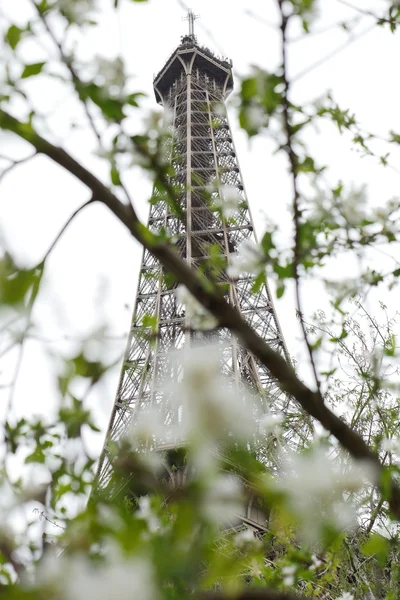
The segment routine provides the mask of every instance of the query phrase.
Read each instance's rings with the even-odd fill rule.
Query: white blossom
[[[125,85],[126,79],[124,64],[121,58],[117,57],[113,59],[109,59],[97,56],[95,60],[96,75],[101,82],[102,87],[106,90],[109,95],[119,95],[122,91]]]
[[[255,532],[250,528],[246,528],[241,531],[235,535],[233,539],[234,545],[240,548],[252,546],[256,547],[261,545],[261,541],[255,536]]]
[[[135,597],[141,600],[156,600],[158,596],[154,581],[154,576],[151,564],[143,557],[134,557],[130,559],[116,555],[109,561],[96,568],[84,555],[76,555],[72,557],[58,556],[52,553],[47,553],[39,565],[36,577],[36,581],[42,588],[58,590],[57,598],[64,600],[85,600],[89,598],[96,598],[96,600],[130,600]]]
[[[207,345],[192,348],[176,355],[175,359],[183,365],[183,377],[171,391],[176,410],[182,407],[182,416],[180,427],[192,442],[197,444],[211,443],[225,435],[233,435],[236,439],[247,440],[254,432],[254,399],[244,390],[238,391],[235,381],[221,375],[221,351],[215,346]]]
[[[263,435],[273,434],[274,436],[279,437],[282,433],[282,429],[281,425],[282,425],[284,419],[282,415],[268,413],[263,415],[260,419],[259,424],[259,432]]]
[[[299,517],[304,537],[311,542],[317,542],[320,536],[322,524],[327,522],[342,530],[348,529],[356,524],[356,511],[354,505],[349,501],[344,499],[344,492],[356,492],[367,483],[374,483],[376,479],[376,472],[374,466],[367,462],[354,461],[349,464],[346,469],[339,470],[331,459],[325,453],[323,449],[317,448],[312,453],[304,454],[294,454],[283,459],[284,470],[278,483],[278,487],[287,494],[287,502],[292,511]]]
[[[283,579],[283,584],[288,587],[294,585],[295,580],[295,576],[297,568],[295,565],[288,565],[284,567],[283,567],[282,571]]]
[[[354,600],[354,596],[348,592],[344,592],[341,596],[336,599],[338,600]]]
[[[144,407],[146,408],[141,408],[134,414],[132,423],[126,435],[126,439],[135,447],[144,444],[151,445],[152,440],[156,442],[163,439],[165,431],[163,416],[161,411],[150,407]]]
[[[314,554],[313,554],[311,558],[312,562],[312,566],[311,564],[310,569],[312,571],[317,569],[323,564],[321,560]]]
[[[218,198],[217,206],[221,209],[222,215],[225,219],[232,218],[238,210],[242,201],[242,199],[237,188],[231,185],[224,185],[221,190],[221,198]]]
[[[351,189],[346,197],[340,204],[340,210],[349,225],[357,226],[365,216],[365,209],[367,202],[365,188],[363,187],[359,189]]]
[[[265,125],[265,113],[262,107],[258,105],[250,105],[244,109],[244,114],[247,127],[252,130],[258,130]]]
[[[263,271],[265,262],[265,256],[260,247],[251,240],[248,239],[243,241],[239,246],[237,254],[231,255],[231,262],[226,271],[228,276],[234,279],[239,277],[245,273],[257,276]]]
[[[57,0],[54,6],[58,8],[67,19],[72,23],[74,23],[80,26],[84,25],[90,17],[90,15],[96,8],[97,0]]]
[[[189,321],[191,328],[195,329],[208,330],[214,329],[217,325],[217,319],[206,309],[201,305],[187,289],[184,285],[179,285],[176,292],[178,303],[185,305],[186,316]]]
[[[208,486],[204,494],[201,507],[202,512],[206,519],[221,526],[226,525],[235,525],[239,519],[239,515],[243,513],[242,490],[239,480],[233,475],[222,473],[207,481]]]
[[[391,452],[400,455],[400,439],[398,438],[383,438],[382,442],[381,443],[381,448],[386,452]]]
[[[141,496],[138,502],[139,509],[136,513],[137,517],[146,521],[149,531],[153,533],[160,530],[161,524],[157,516],[151,506],[151,501],[150,497],[146,496]]]

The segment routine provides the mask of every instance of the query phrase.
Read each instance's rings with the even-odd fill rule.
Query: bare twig
[[[291,79],[292,83],[297,81],[304,77],[330,60],[334,58],[343,51],[347,49],[351,45],[369,33],[375,28],[376,24],[370,25],[359,32],[352,37],[343,44],[339,46],[331,52],[316,61],[298,73],[294,75]]]
[[[294,149],[294,140],[289,98],[290,90],[290,84],[287,72],[287,27],[290,17],[286,17],[283,7],[283,0],[277,0],[281,18],[281,23],[280,28],[281,32],[282,54],[282,74],[284,90],[282,97],[283,107],[283,115],[286,138],[286,144],[285,148],[289,161],[292,180],[293,198],[293,218],[295,234],[293,254],[294,258],[293,263],[296,297],[297,308],[304,339],[310,359],[318,394],[322,403],[321,387],[314,359],[312,348],[309,341],[303,317],[303,313],[300,292],[300,285],[299,268],[301,256],[301,243],[300,236],[301,222],[300,195],[297,180],[299,159]]]
[[[1,156],[1,159],[10,161],[10,165],[7,166],[0,174],[0,182],[2,181],[4,177],[8,174],[16,167],[33,159],[37,154],[36,150],[35,152],[28,156],[21,159],[16,160],[10,159],[11,158]]]
[[[24,351],[24,347],[32,321],[32,315],[36,299],[37,299],[46,261],[62,235],[73,220],[83,209],[94,201],[93,198],[77,209],[67,221],[55,239],[46,253],[43,259],[36,268],[37,270],[37,275],[33,284],[30,297],[25,315],[25,326],[23,331],[18,340],[20,347],[12,379],[9,385],[10,390],[9,392],[6,411],[7,417],[11,409],[14,398],[16,386],[23,359]]]
[[[357,12],[362,15],[374,18],[378,22],[393,25],[397,23],[396,19],[392,19],[377,15],[377,14],[372,11],[368,9],[361,8],[352,4],[346,0],[336,0],[341,4]]]

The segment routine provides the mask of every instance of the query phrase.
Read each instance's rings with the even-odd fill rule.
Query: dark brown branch
[[[105,204],[112,212],[128,229],[134,238],[156,257],[203,305],[218,318],[219,325],[230,329],[237,335],[243,345],[264,364],[275,378],[282,391],[294,397],[305,411],[321,423],[355,459],[369,460],[376,467],[379,476],[383,476],[383,468],[378,457],[368,446],[363,439],[325,405],[319,394],[311,390],[298,379],[293,369],[278,353],[271,349],[259,335],[253,330],[236,309],[227,303],[222,295],[212,288],[208,282],[194,271],[179,256],[172,245],[160,240],[140,222],[132,206],[123,204],[106,186],[65,151],[47,141],[37,134],[29,124],[22,123],[4,111],[0,110],[0,128],[11,131],[34,146],[38,152],[43,153],[68,171],[92,190],[93,198]],[[388,500],[392,513],[400,520],[400,489],[392,482]]]

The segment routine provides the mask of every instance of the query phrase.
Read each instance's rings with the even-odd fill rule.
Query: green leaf
[[[264,235],[261,241],[261,245],[262,249],[266,256],[268,256],[271,249],[275,248],[275,245],[273,241],[273,235],[271,232],[267,231]]]
[[[6,254],[0,261],[0,303],[10,305],[14,305],[22,302],[27,294],[34,286],[38,280],[38,274],[36,269],[31,269],[27,270],[18,268],[14,263],[10,255]]]
[[[40,74],[42,70],[46,63],[44,62],[40,62],[36,63],[33,63],[25,66],[21,76],[21,79],[23,79]]]
[[[314,159],[309,156],[304,158],[303,162],[299,162],[297,166],[298,173],[299,172],[307,173],[310,172],[316,172],[316,169]]]
[[[396,339],[394,334],[392,334],[389,339],[389,340],[386,341],[384,348],[384,352],[385,356],[393,357],[395,355],[396,347]]]
[[[83,100],[90,98],[101,110],[104,116],[111,121],[121,122],[125,117],[123,110],[124,102],[121,100],[116,98],[112,98],[108,96],[103,88],[93,83],[78,86],[80,95]]]
[[[105,367],[100,363],[96,361],[91,361],[87,360],[83,354],[80,354],[71,361],[74,367],[75,375],[83,377],[92,379],[93,383],[97,382],[101,378],[105,371]]]
[[[282,283],[281,283],[277,286],[276,295],[278,299],[280,298],[284,295],[285,289],[285,285]]]
[[[122,185],[121,184],[121,182],[120,175],[118,169],[114,166],[111,167],[110,176],[111,180],[113,185],[118,186]]]
[[[382,567],[385,563],[388,555],[389,549],[389,540],[378,534],[374,534],[362,547],[362,553],[367,556],[374,556],[378,562]]]
[[[8,30],[5,35],[5,39],[14,51],[20,41],[23,31],[18,27],[16,25],[12,25]]]
[[[29,455],[27,456],[25,460],[25,464],[34,463],[42,463],[42,465],[45,461],[45,456],[41,448],[40,447],[36,447],[34,451]]]

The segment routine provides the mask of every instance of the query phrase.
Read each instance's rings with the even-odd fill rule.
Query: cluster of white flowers
[[[376,471],[373,465],[367,462],[353,461],[343,470],[339,470],[322,448],[317,448],[311,453],[299,455],[295,454],[283,458],[283,471],[277,486],[286,493],[288,505],[299,518],[305,540],[313,543],[318,542],[324,523],[329,523],[341,530],[349,529],[356,524],[356,511],[354,505],[343,497],[346,492],[355,492],[359,490],[366,484],[376,482]],[[319,520],[316,515],[321,515]]]
[[[297,569],[296,565],[288,565],[282,568],[283,582],[284,586],[289,587],[293,585],[294,585],[295,580],[295,576]]]
[[[96,567],[83,555],[76,555],[72,557],[58,556],[49,552],[44,557],[40,564],[36,578],[36,583],[43,588],[57,591],[57,598],[64,600],[85,600],[89,598],[96,598],[96,600],[130,600],[135,597],[144,600],[154,600],[158,597],[153,570],[150,562],[143,557],[134,557],[130,559],[119,556],[115,553],[113,559],[100,566]]]
[[[125,86],[126,80],[125,68],[123,60],[119,57],[113,59],[109,59],[99,56],[95,59],[94,64],[96,71],[96,77],[101,85],[108,95],[115,96],[120,96]]]
[[[344,592],[341,596],[336,599],[339,600],[354,600],[354,596],[352,594],[348,592]]]
[[[90,15],[96,8],[97,0],[57,0],[54,7],[58,8],[67,19],[70,22],[80,26],[84,25],[90,17]]]
[[[211,522],[221,526],[236,526],[240,520],[239,515],[243,514],[242,489],[241,485],[238,479],[233,475],[222,473],[207,481],[208,485],[202,498],[201,509],[204,516]]]
[[[282,433],[282,424],[284,419],[283,415],[267,413],[262,416],[259,421],[259,431],[261,435],[267,435],[271,434],[278,438]]]
[[[161,524],[157,516],[151,506],[151,501],[150,497],[146,496],[141,496],[138,502],[138,510],[136,514],[137,517],[146,521],[149,531],[153,533],[160,530]]]
[[[231,262],[227,269],[227,275],[233,279],[238,278],[245,273],[257,276],[263,271],[265,263],[265,256],[260,246],[249,240],[245,240],[239,245],[238,252],[231,257]]]
[[[313,571],[317,569],[323,564],[321,560],[314,554],[313,554],[311,558],[312,562],[311,567],[310,565],[310,570]]]
[[[165,380],[160,382],[163,400],[160,404],[137,412],[130,430],[126,436],[134,448],[159,449],[170,443],[183,443],[189,447],[190,459],[197,477],[201,478],[203,485],[200,507],[203,517],[213,523],[233,525],[238,524],[238,515],[244,514],[242,485],[235,476],[221,473],[219,469],[218,447],[220,442],[232,439],[245,443],[256,433],[257,409],[256,399],[244,390],[238,390],[235,382],[221,373],[225,349],[208,344],[203,346],[184,348],[170,355],[165,366],[165,373],[174,374],[174,380]],[[151,531],[155,531],[159,524],[158,519],[153,516],[149,499],[140,499],[138,516],[146,520]],[[146,455],[146,451],[138,454]],[[158,454],[149,452],[152,456]]]
[[[249,528],[247,528],[234,535],[233,543],[239,548],[243,548],[246,547],[253,546],[257,547],[261,545],[261,540],[255,536],[255,532]]]
[[[248,129],[252,130],[257,131],[265,125],[266,121],[266,117],[264,109],[259,105],[250,105],[244,109],[244,115],[246,124]]]
[[[190,439],[203,442],[221,439],[226,434],[233,435],[236,440],[247,440],[254,432],[255,425],[253,420],[254,406],[254,399],[243,391],[239,393],[234,381],[221,375],[222,353],[218,347],[207,345],[193,348],[188,352],[183,351],[183,356],[178,357],[183,366],[183,378],[176,388],[175,399],[182,408],[182,425]]]
[[[178,302],[185,306],[186,316],[192,329],[207,330],[214,329],[217,325],[217,319],[206,309],[201,305],[187,289],[185,285],[179,285],[176,292]]]
[[[229,219],[233,217],[240,207],[241,202],[243,201],[238,190],[235,186],[228,185],[224,185],[221,189],[221,194],[222,198],[218,198],[217,204],[218,208],[220,208],[222,215],[225,219]]]
[[[162,390],[163,404],[137,410],[126,438],[134,447],[152,449],[160,443],[189,441],[197,450],[198,467],[208,465],[212,460],[210,456],[215,447],[215,442],[230,434],[237,440],[247,441],[256,431],[256,423],[254,417],[258,409],[255,398],[243,389],[239,391],[234,381],[221,374],[223,348],[208,344],[204,346],[187,348],[171,353],[167,359],[166,372],[178,374],[178,380],[168,380],[159,382]],[[176,415],[175,419],[169,418],[170,423],[166,426],[165,415]]]
[[[381,448],[386,452],[394,453],[395,454],[400,456],[400,439],[398,438],[384,438],[381,443]]]

